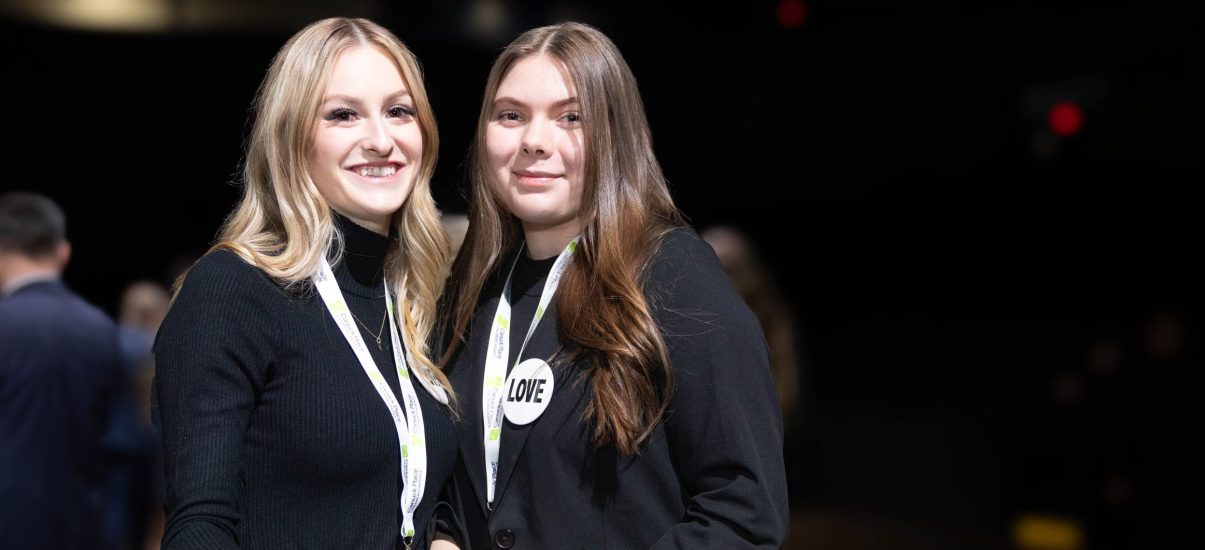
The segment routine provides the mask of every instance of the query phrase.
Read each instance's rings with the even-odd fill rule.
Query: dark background
[[[1200,535],[1200,506],[1148,473],[1161,470],[1187,488],[1202,486],[1200,467],[1180,469],[1158,458],[1199,431],[1200,408],[1192,404],[1201,307],[1200,208],[1192,188],[1201,185],[1205,33],[1186,2],[996,2],[820,0],[808,1],[802,26],[785,25],[776,1],[665,4],[650,2],[493,2],[507,18],[489,32],[472,32],[468,21],[483,2],[285,2],[177,1],[158,31],[107,31],[57,24],[10,0],[0,14],[0,72],[7,117],[2,188],[42,191],[66,208],[75,255],[65,278],[85,297],[113,313],[123,286],[135,278],[167,279],[175,261],[202,254],[239,195],[237,172],[251,98],[276,49],[306,22],[326,15],[366,15],[393,29],[421,58],[443,141],[433,192],[444,210],[462,211],[462,165],[491,61],[505,43],[527,28],[570,17],[597,25],[620,46],[640,82],[659,155],[677,202],[697,228],[729,223],[752,236],[795,309],[803,352],[804,418],[789,465],[796,539],[824,548],[816,529],[890,532],[901,549],[919,531],[917,547],[957,547],[964,536],[981,546],[1010,541],[1012,521],[1024,513],[1054,514],[1084,528],[1091,547],[1173,547]],[[1057,101],[1074,101],[1084,113],[1082,130],[1064,138],[1050,134],[1047,112]],[[1159,371],[1152,344],[1166,330],[1179,335],[1173,366]],[[1092,370],[1092,354],[1103,346],[1116,352],[1127,378]],[[1120,500],[1104,497],[1113,478],[1123,479]],[[190,15],[208,3],[227,18]]]

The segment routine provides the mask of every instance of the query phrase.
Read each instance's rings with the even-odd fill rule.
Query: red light
[[[1052,106],[1048,114],[1048,123],[1052,133],[1060,137],[1069,137],[1078,133],[1082,126],[1083,120],[1083,114],[1081,109],[1076,103],[1069,101],[1061,101]]]
[[[789,29],[796,29],[802,27],[807,17],[808,12],[806,4],[801,0],[782,0],[778,3],[777,10],[777,15],[779,23],[782,27]]]

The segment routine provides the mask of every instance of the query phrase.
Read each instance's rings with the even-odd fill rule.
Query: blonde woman
[[[439,141],[416,58],[393,34],[368,20],[336,18],[315,22],[293,36],[276,55],[257,93],[253,126],[246,150],[243,197],[221,230],[218,242],[185,276],[157,338],[156,412],[163,438],[168,498],[163,548],[420,549],[437,546],[436,500],[458,457],[451,416],[455,400],[447,380],[433,364],[426,343],[446,267],[447,245],[429,189]]]
[[[451,493],[459,498],[466,527],[462,542],[471,548],[716,549],[781,548],[786,534],[787,500],[782,450],[782,421],[771,378],[766,343],[756,319],[733,288],[711,248],[681,221],[653,152],[650,133],[634,77],[614,44],[598,30],[583,24],[567,23],[530,30],[511,43],[496,60],[487,84],[474,147],[468,232],[453,269],[449,311],[452,340],[446,355],[448,376],[463,399],[462,457]]]

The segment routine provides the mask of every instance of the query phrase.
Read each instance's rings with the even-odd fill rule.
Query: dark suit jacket
[[[0,301],[0,544],[7,548],[36,549],[98,548],[100,544],[99,488],[103,468],[100,447],[111,394],[121,372],[117,330],[107,315],[78,297],[58,281],[43,281],[24,286]]]
[[[542,549],[733,549],[781,547],[786,534],[787,502],[783,460],[781,416],[771,378],[767,348],[758,323],[732,287],[710,247],[691,231],[681,230],[669,236],[656,257],[646,288],[669,350],[674,374],[674,389],[668,414],[635,456],[621,456],[612,445],[596,449],[592,441],[592,426],[582,420],[593,386],[582,365],[554,363],[555,385],[546,410],[532,423],[522,426],[504,422],[494,511],[487,511],[481,398],[486,344],[505,274],[486,287],[467,342],[448,367],[448,375],[462,402],[461,460],[449,490],[465,524],[464,547]],[[551,358],[560,345],[555,307],[550,307],[522,356]],[[510,366],[532,314],[529,310],[541,291],[542,280],[514,305]]]

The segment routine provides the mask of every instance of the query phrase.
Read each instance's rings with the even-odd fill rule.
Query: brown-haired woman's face
[[[514,63],[500,84],[493,100],[491,118],[486,127],[485,142],[493,185],[509,211],[521,220],[527,228],[547,229],[577,227],[583,185],[584,133],[576,90],[559,64],[549,56],[539,55],[524,58]]]
[[[319,109],[313,149],[309,153],[309,168],[315,184],[333,209],[365,227],[383,234],[388,232],[389,219],[404,204],[416,181],[423,149],[422,132],[417,120],[414,100],[392,59],[377,47],[359,46],[339,54]]]

